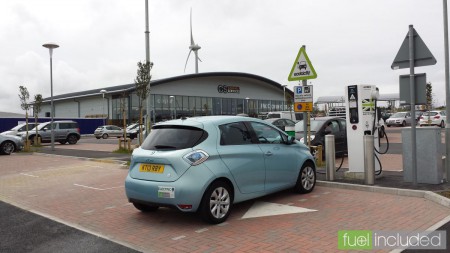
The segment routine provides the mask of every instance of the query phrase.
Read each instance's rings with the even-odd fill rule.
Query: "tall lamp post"
[[[105,125],[104,109],[104,101],[105,95],[107,92],[107,91],[103,89],[99,91],[101,92],[99,93],[102,93],[102,99],[103,97],[102,102],[102,111],[103,125]]]
[[[248,97],[246,97],[245,100],[246,100],[247,110],[247,115],[249,115],[249,106],[248,102],[250,98]]]
[[[283,111],[286,110],[286,101],[285,90],[287,85],[282,85],[283,87]]]
[[[51,150],[53,151],[55,150],[54,145],[54,128],[53,124],[54,120],[54,115],[53,96],[53,87],[52,68],[52,59],[53,49],[57,48],[60,46],[54,43],[47,43],[42,46],[49,49],[50,61],[50,74],[51,94]]]

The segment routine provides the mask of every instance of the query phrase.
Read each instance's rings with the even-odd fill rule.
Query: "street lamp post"
[[[245,100],[246,100],[247,108],[247,115],[249,115],[249,107],[248,100],[249,102],[249,97],[246,97]]]
[[[171,115],[172,119],[176,119],[176,110],[175,97],[172,95],[168,96],[170,97],[170,102],[172,107],[173,105],[173,112],[171,112]]]
[[[287,85],[282,85],[283,87],[283,111],[286,110],[286,102],[285,89]]]
[[[55,150],[54,145],[54,128],[53,124],[54,120],[54,115],[53,96],[53,91],[52,64],[52,59],[53,49],[57,48],[60,46],[54,43],[47,43],[42,46],[49,49],[50,61],[50,73],[51,93],[51,150],[53,151]]]
[[[99,93],[102,93],[102,99],[103,97],[102,102],[102,111],[103,125],[105,125],[104,109],[104,101],[105,95],[107,92],[107,91],[103,89],[99,91],[101,92]]]

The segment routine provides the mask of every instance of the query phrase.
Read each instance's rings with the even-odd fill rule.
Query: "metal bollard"
[[[326,179],[329,181],[334,181],[335,179],[335,140],[334,135],[326,135],[325,138],[325,143],[326,151],[325,155],[326,163]]]
[[[375,173],[375,167],[374,146],[374,136],[372,135],[366,135],[363,137],[364,149],[364,174],[365,184],[370,185],[374,185]]]

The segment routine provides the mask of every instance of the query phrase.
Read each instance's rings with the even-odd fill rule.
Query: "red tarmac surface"
[[[286,191],[255,200],[235,205],[232,213],[226,223],[218,225],[210,225],[202,222],[196,214],[184,214],[174,210],[162,208],[157,212],[144,214],[135,209],[127,200],[124,191],[124,182],[127,172],[127,167],[114,163],[89,161],[66,157],[43,155],[15,154],[0,157],[0,200],[114,241],[144,252],[338,252],[337,237],[338,230],[423,231],[441,222],[450,221],[450,208],[425,198],[405,196],[321,186],[317,186],[311,194],[301,195]],[[242,219],[253,204],[262,202],[311,209],[317,211]],[[390,165],[384,165],[386,169],[401,170],[401,155],[389,155],[387,159]],[[57,146],[57,148],[94,148],[99,151],[99,146],[81,143],[73,146]],[[377,252],[389,252],[389,250],[381,250]]]

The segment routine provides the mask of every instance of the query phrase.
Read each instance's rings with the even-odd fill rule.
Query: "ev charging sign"
[[[294,111],[297,112],[312,112],[313,110],[313,86],[311,85],[307,85],[305,86],[295,86],[294,89]]]

